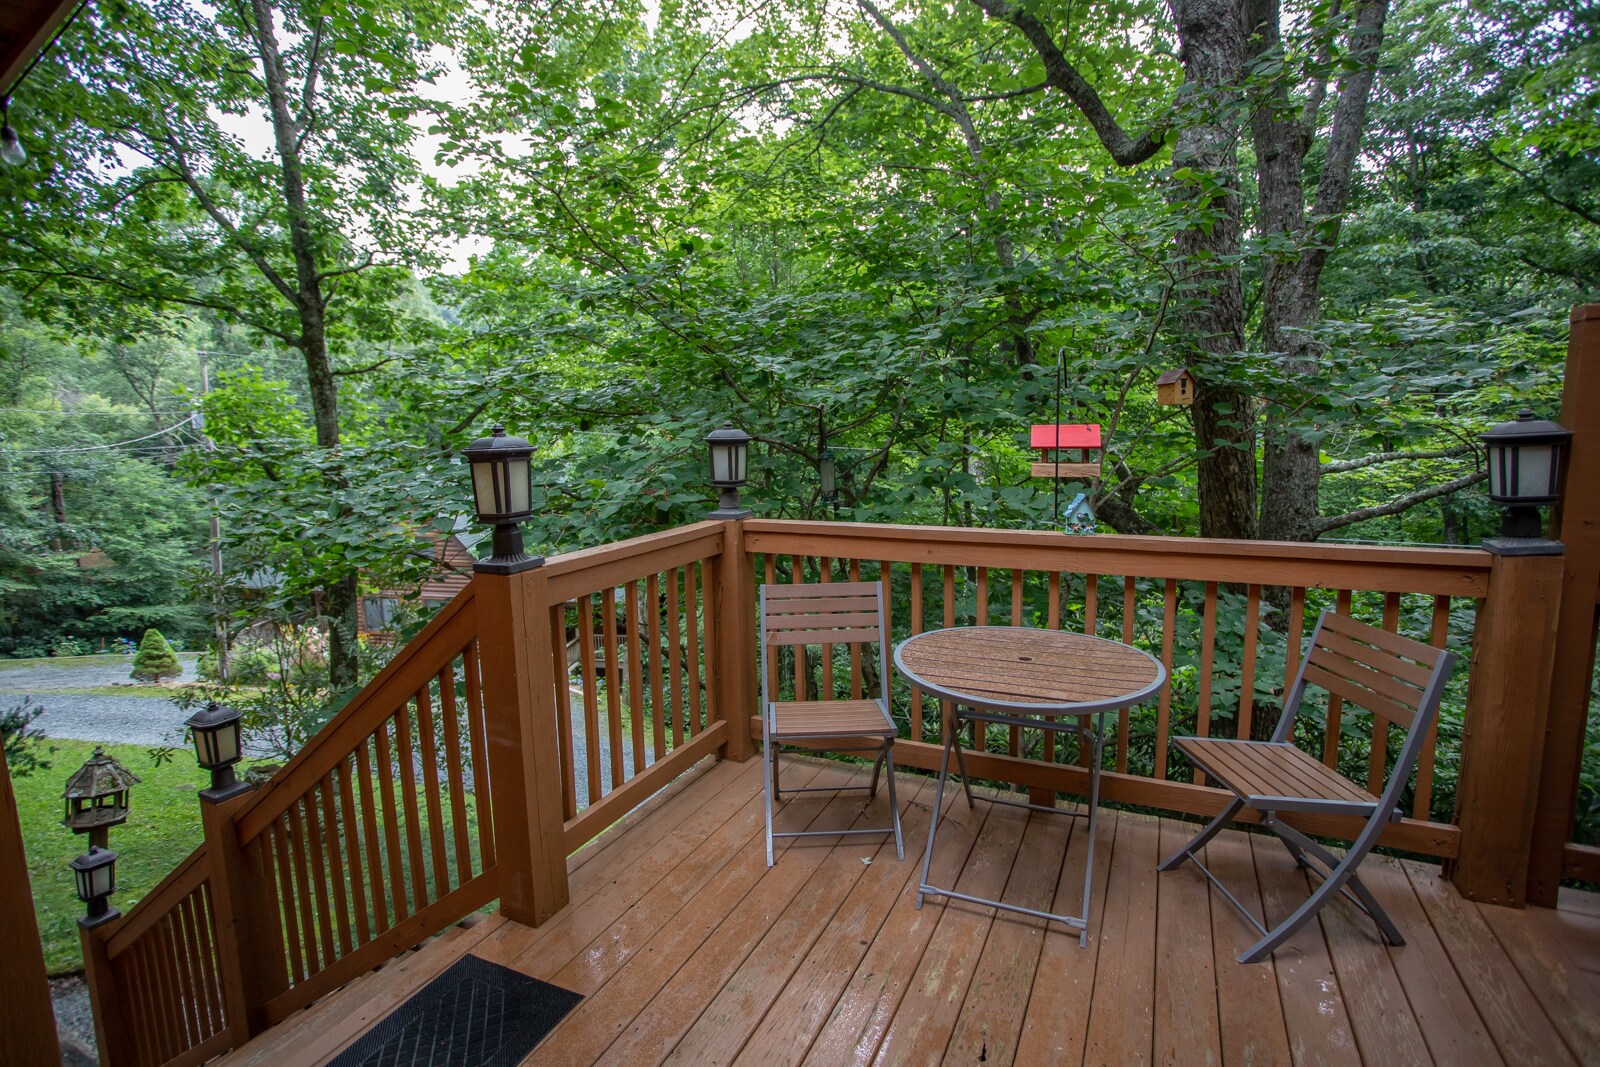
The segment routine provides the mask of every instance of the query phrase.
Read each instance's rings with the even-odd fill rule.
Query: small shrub
[[[0,745],[3,749],[6,763],[15,777],[23,777],[38,769],[50,769],[50,760],[40,758],[39,751],[45,739],[44,731],[31,725],[46,710],[33,702],[31,697],[24,697],[21,703],[0,709]]]
[[[67,657],[89,655],[93,649],[88,642],[81,638],[65,635],[55,637],[49,648],[49,655],[56,657]]]
[[[158,629],[150,628],[144,635],[134,659],[131,677],[141,681],[157,681],[167,678],[176,678],[182,674],[182,668],[175,651]]]

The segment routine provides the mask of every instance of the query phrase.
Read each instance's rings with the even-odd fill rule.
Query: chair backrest
[[[796,646],[796,700],[807,700],[807,688],[802,651],[806,646],[856,645],[873,644],[879,648],[877,668],[884,705],[888,706],[888,673],[883,654],[885,635],[881,584],[874,582],[839,582],[833,583],[765,584],[760,587],[759,639],[764,712],[777,695],[768,691],[770,678],[769,657],[775,658],[783,647]],[[833,694],[824,693],[818,699],[830,699]]]
[[[1453,653],[1366,624],[1328,609],[1321,612],[1272,741],[1292,741],[1293,721],[1303,704],[1306,686],[1311,684],[1404,730],[1407,734],[1390,775],[1387,793],[1399,794],[1431,726],[1456,657]]]

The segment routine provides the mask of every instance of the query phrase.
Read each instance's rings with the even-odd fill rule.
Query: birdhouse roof
[[[77,798],[86,799],[109,795],[122,791],[141,781],[139,777],[120,765],[116,760],[97,747],[90,759],[68,779],[63,794],[63,798]]]
[[[1064,514],[1070,516],[1075,514],[1086,513],[1093,518],[1093,511],[1087,500],[1087,494],[1080,493],[1075,496],[1066,509]]]
[[[1172,384],[1186,377],[1192,380],[1192,376],[1186,368],[1177,368],[1163,373],[1157,378],[1157,385],[1165,385]]]
[[[1092,448],[1102,448],[1101,426],[1097,424],[1065,424],[1059,425],[1043,424],[1031,426],[1031,447],[1035,449]]]

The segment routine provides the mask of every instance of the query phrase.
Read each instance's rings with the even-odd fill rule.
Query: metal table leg
[[[986,798],[990,802],[1053,814],[1086,819],[1089,833],[1085,872],[1082,915],[1070,916],[1024,907],[934,886],[928,882],[952,747],[956,745],[962,717],[958,709],[955,713],[945,739],[916,903],[919,910],[926,896],[940,896],[1019,913],[1049,921],[1055,921],[1079,931],[1081,948],[1087,946],[1087,922],[1091,901],[1101,764],[1105,736],[1104,713],[1097,714],[1094,728],[1081,725],[1056,728],[1062,730],[1074,729],[1079,733],[1080,744],[1086,740],[1092,745],[1093,757],[1090,767],[1090,792],[1088,812],[1064,811],[1058,808],[997,798]],[[963,774],[963,782],[971,801],[970,783]]]

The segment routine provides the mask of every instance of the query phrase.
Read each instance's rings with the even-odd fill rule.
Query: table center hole
[[[1018,660],[1022,662],[1031,662],[1033,658],[1030,656],[1019,656]]]

